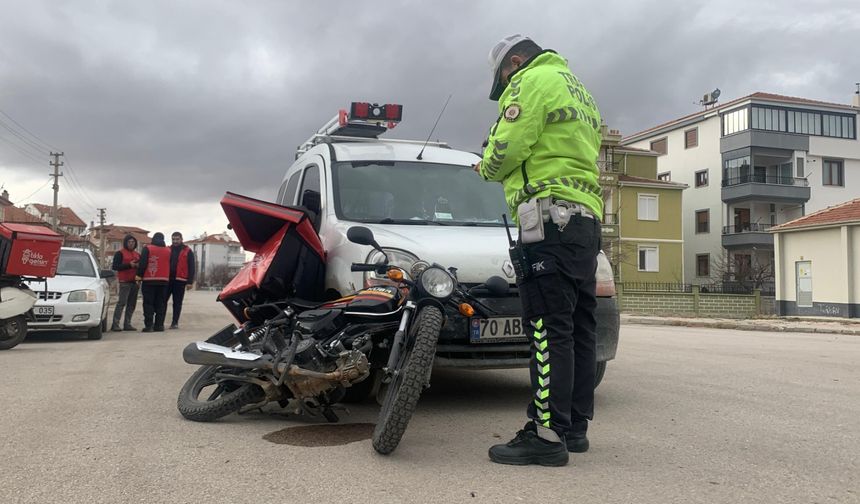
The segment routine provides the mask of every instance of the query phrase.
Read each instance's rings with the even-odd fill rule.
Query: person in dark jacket
[[[165,245],[163,233],[154,233],[151,244],[144,246],[137,271],[137,278],[142,280],[141,292],[143,297],[144,325],[143,332],[164,331],[164,323],[166,312],[167,289],[169,277],[170,249]]]
[[[185,291],[191,288],[193,284],[195,273],[195,262],[194,255],[190,248],[183,243],[183,236],[179,231],[172,233],[172,240],[170,262],[170,272],[167,296],[167,302],[172,297],[173,301],[172,322],[169,329],[179,329],[179,322]]]
[[[115,253],[113,258],[112,269],[117,272],[116,276],[119,284],[118,291],[118,300],[115,308],[111,331],[137,331],[131,324],[131,319],[136,307],[138,292],[138,285],[135,279],[137,269],[140,262],[140,254],[137,250],[137,240],[129,234],[124,237],[123,248]],[[124,325],[120,328],[120,320],[125,310]]]

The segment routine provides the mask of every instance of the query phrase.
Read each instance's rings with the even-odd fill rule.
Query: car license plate
[[[527,340],[522,322],[522,318],[518,317],[494,317],[486,319],[474,318],[470,322],[470,342],[475,343],[522,342]]]
[[[34,306],[33,311],[35,315],[50,316],[54,314],[54,306]]]

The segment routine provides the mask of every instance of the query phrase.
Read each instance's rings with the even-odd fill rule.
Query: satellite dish
[[[718,99],[721,93],[720,89],[718,88],[716,88],[711,94],[711,95],[714,100]]]

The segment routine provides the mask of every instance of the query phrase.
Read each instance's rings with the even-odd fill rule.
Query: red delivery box
[[[63,241],[63,236],[43,226],[12,223],[0,223],[0,274],[9,276],[52,277],[56,275],[60,251]]]

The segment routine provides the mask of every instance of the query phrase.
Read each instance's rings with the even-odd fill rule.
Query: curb
[[[850,328],[799,326],[779,326],[763,323],[739,323],[727,321],[713,321],[695,320],[643,318],[632,316],[621,318],[622,324],[654,326],[668,326],[702,328],[729,329],[747,331],[782,332],[796,332],[860,336],[860,328],[856,329]]]

